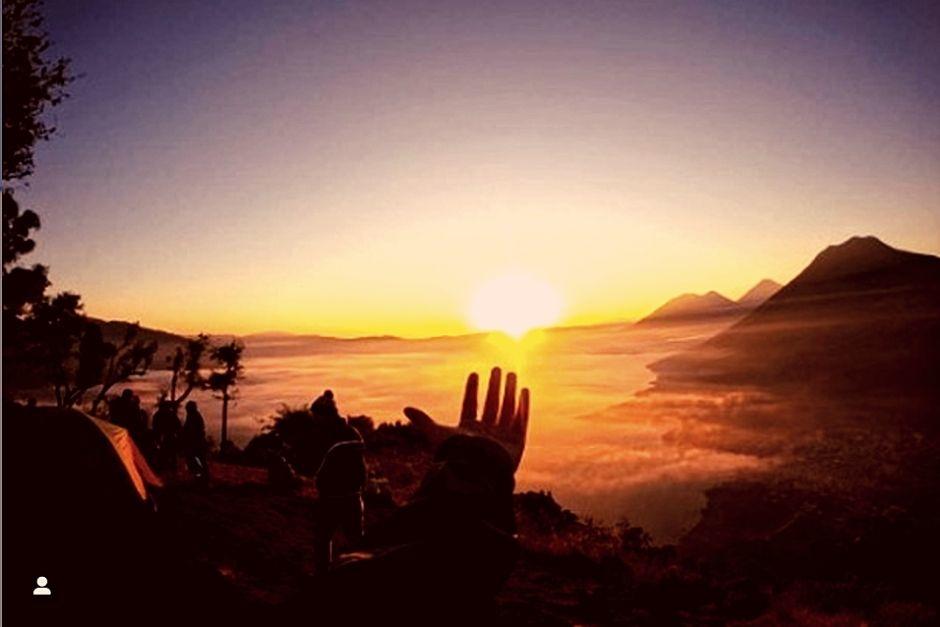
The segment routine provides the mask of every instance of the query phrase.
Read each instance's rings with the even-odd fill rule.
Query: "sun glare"
[[[551,285],[537,278],[523,274],[509,274],[492,279],[479,287],[472,298],[469,315],[472,323],[480,329],[502,331],[518,339],[533,328],[550,325],[557,322],[561,313],[562,303],[559,294]]]

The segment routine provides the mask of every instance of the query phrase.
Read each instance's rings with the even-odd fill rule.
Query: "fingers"
[[[530,402],[530,393],[528,388],[523,388],[520,394],[518,406],[515,418],[512,427],[513,432],[521,442],[525,441],[528,426]]]
[[[481,420],[486,425],[492,425],[496,423],[499,400],[499,391],[501,380],[501,371],[499,367],[494,367],[491,372]]]
[[[459,425],[465,426],[476,421],[478,388],[479,380],[478,374],[474,372],[469,375],[466,384],[464,397],[461,411]]]
[[[506,381],[505,390],[502,407],[500,412],[498,426],[503,429],[509,429],[512,423],[516,413],[516,390],[517,378],[515,373],[511,372],[507,374]]]

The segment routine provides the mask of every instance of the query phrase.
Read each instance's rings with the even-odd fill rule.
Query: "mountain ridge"
[[[899,394],[912,398],[935,398],[938,394],[934,374],[940,366],[940,257],[896,249],[872,237],[855,237],[821,251],[800,273],[763,304],[700,346],[649,365],[658,376],[653,389],[667,389],[691,385],[752,386],[785,389],[792,393],[836,396],[859,394]]]
[[[729,298],[714,290],[709,291],[703,294],[685,293],[671,299],[637,322],[642,325],[657,324],[686,323],[711,319],[727,318],[731,319],[743,316],[761,304],[780,289],[780,285],[769,279],[762,279],[736,301]]]

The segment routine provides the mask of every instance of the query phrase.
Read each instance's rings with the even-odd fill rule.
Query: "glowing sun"
[[[518,338],[533,328],[551,325],[559,319],[563,303],[558,293],[551,285],[537,278],[523,274],[514,273],[495,278],[480,286],[475,292],[471,301],[469,315],[472,323],[480,329],[502,331],[514,337]]]

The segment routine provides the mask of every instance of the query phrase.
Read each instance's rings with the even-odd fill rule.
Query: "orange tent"
[[[106,437],[117,454],[135,488],[142,499],[147,499],[147,486],[162,487],[162,482],[151,468],[126,429],[83,413],[79,412],[94,424]]]

